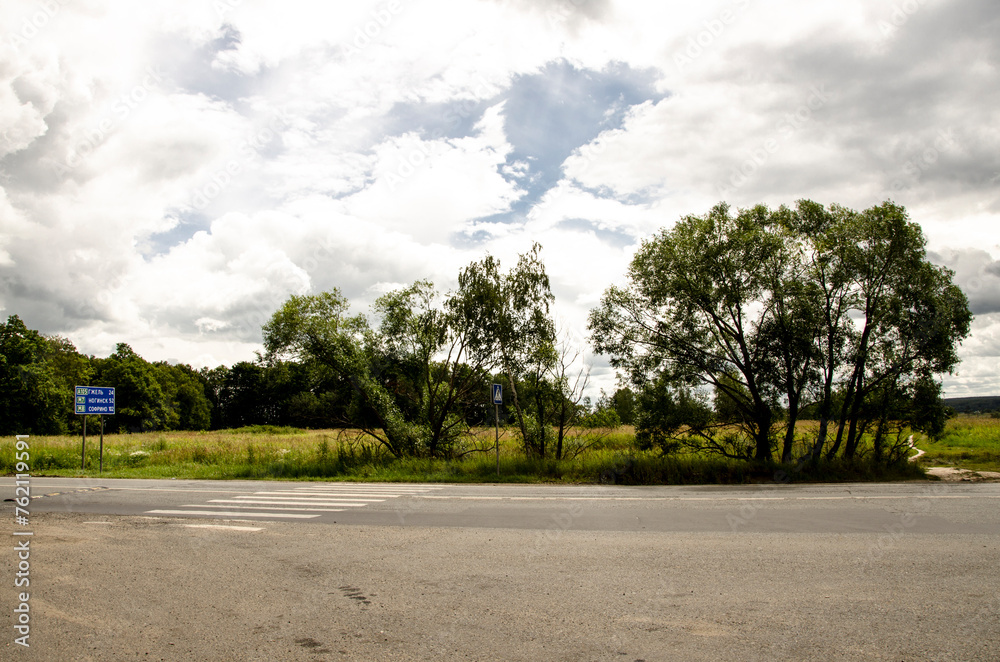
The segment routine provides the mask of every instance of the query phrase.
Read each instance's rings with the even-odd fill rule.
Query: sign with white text
[[[115,415],[115,388],[108,387],[75,386],[75,413],[79,415]]]

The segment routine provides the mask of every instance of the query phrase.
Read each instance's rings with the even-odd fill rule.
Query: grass
[[[1000,419],[981,414],[960,414],[948,421],[945,432],[940,440],[918,439],[916,443],[919,448],[927,452],[919,461],[922,466],[946,466],[977,471],[981,470],[1000,471]]]
[[[493,444],[494,430],[486,428],[467,441],[464,455],[458,459],[393,458],[370,439],[350,430],[306,430],[258,426],[210,432],[161,432],[104,436],[104,477],[117,478],[336,480],[355,481],[476,483],[489,482],[533,482],[633,484],[724,484],[784,481],[807,482],[912,479],[924,477],[916,465],[886,468],[864,461],[848,463],[839,460],[796,468],[784,467],[776,463],[761,465],[702,454],[682,454],[664,457],[656,451],[638,451],[634,445],[634,430],[629,427],[594,431],[576,430],[565,442],[566,460],[526,458],[513,435],[501,437],[499,477]],[[87,437],[87,470],[81,469],[81,438],[65,436],[30,437],[30,472],[34,475],[89,477],[98,476],[98,438]],[[15,472],[14,441],[0,441],[0,474]],[[803,445],[809,433],[808,423],[802,428]]]

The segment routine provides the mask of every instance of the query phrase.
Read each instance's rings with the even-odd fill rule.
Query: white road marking
[[[247,498],[239,498],[228,500],[217,499],[208,501],[211,503],[253,503],[275,505],[322,505],[344,507],[363,507],[370,504],[366,503],[359,503],[348,501],[324,500],[290,500],[282,499],[278,500],[249,497]]]
[[[177,515],[194,514],[224,516],[241,515],[252,517],[312,518],[320,515],[291,514],[295,512],[341,512],[347,508],[362,508],[367,505],[405,496],[416,496],[430,491],[444,489],[439,486],[395,486],[387,487],[377,484],[360,485],[349,484],[345,485],[314,485],[291,489],[280,489],[254,492],[250,494],[231,490],[218,492],[235,493],[232,498],[220,499],[210,499],[204,504],[187,504],[180,508],[227,509],[231,512],[210,510],[150,510],[147,514],[164,514]],[[179,489],[165,489],[161,491],[182,491]],[[193,492],[197,491],[216,492],[211,490],[188,490]],[[262,511],[282,511],[272,513]],[[253,513],[246,510],[260,511]]]
[[[284,506],[278,507],[268,501],[268,505],[259,505],[254,502],[248,502],[255,505],[251,505],[241,506],[232,504],[249,503],[232,500],[212,500],[205,504],[187,504],[180,507],[191,507],[196,508],[200,507],[209,508],[248,508],[258,510],[306,511],[327,512],[343,512],[343,508],[308,508]],[[210,505],[214,503],[225,503],[225,506],[219,505],[220,506]]]
[[[269,491],[265,492],[256,492],[257,495],[290,495],[301,496],[304,498],[313,498],[314,496],[343,497],[361,497],[356,500],[366,500],[377,501],[379,496],[383,499],[388,498],[395,498],[401,496],[412,496],[408,495],[378,493],[362,492],[340,492],[318,491]]]
[[[319,515],[314,515],[287,513],[224,512],[210,511],[165,510],[151,510],[146,513],[173,515],[205,515],[219,517],[268,517],[272,518],[277,517],[298,519],[302,519],[319,517]]]
[[[264,530],[263,527],[236,526],[207,524],[185,524],[181,526],[188,528],[197,528],[214,529],[240,531],[252,531],[254,532]]]
[[[257,492],[252,495],[246,495],[261,498],[298,498],[306,500],[313,500],[327,498],[342,498],[346,501],[363,502],[380,502],[385,500],[385,498],[395,498],[396,495],[380,495],[384,498],[358,498],[352,495],[329,493],[313,493],[307,494],[299,492]],[[280,495],[273,497],[269,495]]]

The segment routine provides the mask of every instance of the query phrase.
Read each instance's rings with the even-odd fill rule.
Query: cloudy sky
[[[944,380],[947,396],[1000,395],[1000,8],[995,0],[846,0],[807,2],[749,0],[692,3],[615,0],[403,0],[323,3],[311,0],[7,0],[0,5],[0,310],[43,332],[67,336],[84,352],[104,356],[124,340],[146,358],[210,366],[254,359],[262,324],[288,295],[340,288],[361,312],[379,293],[424,277],[449,290],[462,266],[490,252],[508,266],[535,241],[542,243],[562,328],[583,344],[587,312],[608,285],[620,282],[638,242],[687,214],[703,214],[722,199],[735,206],[791,204],[800,197],[862,209],[890,198],[904,205],[926,233],[931,260],[954,269],[977,317],[958,374]],[[613,387],[613,375],[601,357],[594,357],[595,385]]]

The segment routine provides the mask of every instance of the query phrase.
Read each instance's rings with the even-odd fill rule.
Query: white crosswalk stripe
[[[319,517],[325,512],[341,512],[347,509],[355,509],[401,497],[423,495],[442,488],[438,486],[359,484],[313,484],[297,488],[259,491],[226,499],[212,499],[200,504],[188,504],[171,509],[146,510],[146,514],[181,516],[240,517],[267,518],[308,519]]]
[[[318,517],[318,515],[313,515],[286,513],[261,513],[257,512],[233,511],[228,512],[224,511],[193,510],[189,511],[183,510],[165,510],[151,510],[146,512],[150,514],[178,515],[182,516],[195,515],[205,515],[217,517],[261,517],[292,518],[307,518]]]

